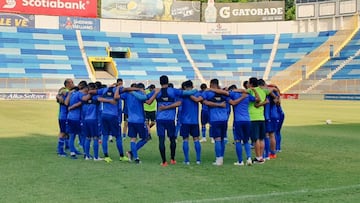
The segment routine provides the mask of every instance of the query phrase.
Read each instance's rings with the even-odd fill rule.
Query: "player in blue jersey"
[[[178,98],[184,94],[188,95],[192,94],[197,91],[188,91],[188,92],[173,88],[169,87],[169,81],[167,76],[163,75],[160,78],[161,89],[159,93],[156,98],[157,102],[157,113],[156,117],[157,127],[157,132],[159,139],[159,149],[162,160],[161,165],[165,167],[168,165],[165,154],[165,136],[167,135],[170,141],[171,160],[170,164],[176,164],[175,155],[176,146],[175,125],[176,108],[181,105],[181,101]]]
[[[256,98],[253,96],[246,93],[242,93],[234,91],[231,91],[237,89],[236,84],[229,87],[230,92],[229,93],[230,98],[229,102],[233,107],[234,131],[234,135],[235,147],[238,160],[234,165],[239,166],[244,165],[242,155],[242,145],[244,145],[247,160],[246,163],[248,165],[252,165],[251,152],[251,147],[249,143],[251,126],[250,117],[248,107],[249,109],[249,102],[255,102]]]
[[[210,82],[211,91],[206,91],[202,94],[204,105],[208,105],[209,109],[210,121],[211,128],[210,132],[215,141],[215,153],[216,159],[213,164],[218,166],[223,165],[223,160],[225,149],[225,144],[224,139],[226,134],[228,115],[228,110],[226,107],[226,103],[228,103],[229,98],[225,95],[229,93],[228,92],[220,89],[219,83],[218,79],[212,79]]]
[[[98,138],[99,140],[98,119],[99,115],[98,110],[99,103],[97,95],[92,95],[87,101],[83,101],[83,103],[82,107],[84,115],[83,114],[84,120],[84,133],[86,137],[85,144],[85,160],[91,160],[90,149],[91,140],[93,140],[93,147],[94,155],[93,157],[95,161],[99,161],[102,160],[99,156],[99,143]],[[88,87],[90,91],[96,89],[96,87],[95,83],[90,83],[89,82]]]
[[[199,125],[199,106],[198,102],[203,100],[201,92],[198,92],[193,95],[189,96],[182,96],[182,110],[180,114],[181,125],[180,136],[183,137],[183,146],[184,160],[184,164],[188,165],[190,164],[189,155],[189,136],[191,135],[193,138],[196,155],[196,164],[201,164],[201,147],[199,139],[200,134]],[[184,82],[183,87],[184,85],[184,90],[193,90],[193,84],[191,80],[189,80]]]
[[[65,100],[68,94],[69,90],[71,90],[74,86],[73,80],[71,79],[66,79],[64,82],[64,87],[61,88],[58,93],[56,97],[57,104],[58,102],[59,104],[59,112],[58,119],[59,127],[60,131],[58,136],[57,153],[59,156],[63,157],[67,156],[64,150],[64,146],[66,142],[67,124],[67,115],[68,111],[67,108],[68,108],[65,104]]]
[[[264,140],[265,142],[264,153],[264,157],[267,161],[271,158],[276,158],[276,145],[275,132],[278,124],[277,124],[279,120],[279,116],[276,107],[276,103],[275,99],[278,98],[274,93],[274,89],[270,89],[267,85],[263,79],[259,79],[258,82],[260,88],[269,90],[272,93],[266,96],[268,102],[264,105],[265,128],[266,132],[266,136]]]
[[[146,144],[148,140],[148,132],[145,120],[144,103],[151,104],[154,100],[157,95],[158,91],[155,93],[147,95],[143,92],[145,88],[144,84],[140,83],[136,86],[141,90],[135,91],[122,93],[120,97],[119,92],[120,91],[116,91],[115,98],[120,98],[124,100],[128,105],[128,136],[130,139],[130,149],[132,150],[127,152],[129,160],[134,159],[135,163],[139,165],[140,161],[138,154],[138,150]],[[139,135],[140,141],[136,143],[137,139]]]
[[[81,126],[80,122],[81,116],[81,109],[82,101],[86,101],[88,99],[86,85],[87,87],[87,85],[86,81],[81,81],[78,85],[79,90],[77,91],[71,91],[67,97],[65,101],[65,103],[68,107],[68,117],[67,115],[68,122],[70,153],[72,159],[77,159],[76,155],[82,153],[79,153],[76,149],[74,144],[76,135],[78,135],[80,140],[82,139],[81,135]],[[82,145],[83,149],[85,148]]]
[[[200,119],[201,121],[201,126],[202,140],[201,138],[200,142],[205,142],[207,141],[206,136],[206,124],[209,124],[209,113],[207,105],[202,104]],[[207,88],[207,85],[204,83],[200,85],[201,92],[200,90],[201,95]]]
[[[117,88],[114,85],[109,87],[100,89],[96,91],[96,95],[98,95],[98,101],[102,102],[102,110],[100,120],[101,118],[102,134],[102,146],[104,155],[104,159],[106,162],[110,162],[113,160],[109,157],[108,148],[108,142],[110,134],[116,138],[116,144],[120,157],[120,161],[128,161],[128,157],[124,156],[124,152],[122,144],[122,139],[120,135],[120,131],[118,127],[119,123],[118,119],[119,115],[118,100],[114,99],[115,92]]]

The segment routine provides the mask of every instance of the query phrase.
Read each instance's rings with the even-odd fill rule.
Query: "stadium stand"
[[[2,59],[0,62],[0,76],[1,80],[11,80],[10,84],[7,88],[27,88],[35,91],[40,89],[52,89],[51,83],[41,81],[39,84],[39,80],[47,79],[52,80],[67,78],[89,78],[81,55],[76,36],[75,31],[71,30],[41,29],[6,27],[2,27],[0,34],[0,56]],[[22,78],[28,80],[26,86],[21,82],[17,83],[16,81]]]
[[[260,34],[256,35],[183,35],[184,42],[190,54],[196,65],[206,79],[217,78],[221,80],[231,80],[236,77],[239,81],[246,80],[251,76],[262,77],[269,59],[273,44],[275,35],[271,34]]]
[[[187,59],[181,46],[177,35],[173,34],[157,34],[135,33],[119,33],[103,32],[81,31],[86,54],[88,57],[93,56],[102,56],[106,54],[105,47],[126,47],[130,48],[131,54],[131,58],[116,58],[115,61],[117,65],[119,76],[125,80],[132,80],[139,81],[152,80],[157,81],[159,76],[164,74],[169,76],[173,80],[179,80],[194,79],[194,72],[191,65]]]

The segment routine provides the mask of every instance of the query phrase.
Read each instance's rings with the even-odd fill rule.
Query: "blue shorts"
[[[210,123],[211,127],[210,133],[211,137],[216,138],[217,138],[219,137],[224,138],[227,133],[226,130],[227,132],[227,121],[218,121]]]
[[[251,139],[254,141],[259,140],[263,140],[265,137],[265,121],[251,121]]]
[[[67,120],[63,119],[59,119],[58,121],[60,130],[60,133],[67,133]]]
[[[237,141],[243,141],[243,143],[248,143],[251,133],[251,122],[249,121],[238,121],[234,122],[234,140]]]
[[[98,137],[99,135],[98,125],[98,121],[96,120],[85,120],[84,123],[84,135],[87,137]]]
[[[121,128],[119,128],[118,118],[117,116],[107,115],[102,115],[101,118],[102,134],[105,135],[111,135],[115,137],[116,137],[120,136],[121,132]]]
[[[265,124],[266,128],[266,133],[272,133],[276,131],[276,121],[274,120],[269,120],[271,119],[265,121],[267,122]]]
[[[201,125],[205,125],[205,124],[209,123],[209,111],[203,110],[201,112]]]
[[[146,139],[148,136],[147,128],[145,124],[146,123],[130,123],[129,121],[128,126],[128,137],[132,138],[136,138],[138,134],[140,139]]]
[[[72,134],[76,134],[80,135],[81,133],[81,125],[79,120],[68,120],[68,133]]]
[[[191,135],[193,137],[199,137],[200,135],[199,125],[197,124],[182,124],[181,127],[180,132],[180,136],[184,137],[182,138],[187,138]]]
[[[157,135],[160,137],[164,137],[167,131],[167,136],[170,138],[175,138],[175,130],[176,130],[175,126],[175,122],[171,120],[157,120],[156,123],[157,121],[156,127],[157,131]]]

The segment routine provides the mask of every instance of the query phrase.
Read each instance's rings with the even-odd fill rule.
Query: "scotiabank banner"
[[[69,16],[88,17],[97,17],[97,0],[0,0],[0,12],[23,13],[27,14],[44,15]]]
[[[242,22],[250,22],[273,21],[283,21],[285,12],[285,5],[284,1],[267,1],[265,2],[237,3],[202,3],[202,21],[209,23],[219,23]]]

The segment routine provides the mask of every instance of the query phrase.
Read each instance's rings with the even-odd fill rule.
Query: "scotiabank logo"
[[[62,9],[62,8],[78,10],[86,10],[86,5],[89,4],[89,1],[83,2],[82,0],[75,2],[65,2],[62,0],[22,0],[22,5],[25,7],[33,7],[52,8],[58,8]]]
[[[5,8],[10,8],[10,9],[15,7],[16,5],[16,0],[6,0],[5,2],[6,4],[2,7]]]

